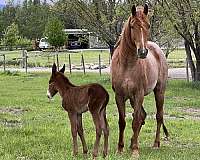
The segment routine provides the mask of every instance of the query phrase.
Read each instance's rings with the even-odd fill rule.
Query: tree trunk
[[[196,73],[195,75],[196,69],[194,63],[192,59],[191,51],[190,46],[188,42],[189,41],[184,40],[185,49],[187,57],[187,63],[189,63],[190,71],[191,69],[192,80],[195,81],[195,77]]]
[[[200,81],[200,58],[198,61],[197,59],[196,66],[196,70],[195,81]]]
[[[112,58],[114,50],[115,49],[113,44],[109,44],[110,53],[111,57]]]

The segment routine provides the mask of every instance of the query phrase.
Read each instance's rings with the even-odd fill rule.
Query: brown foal
[[[87,153],[88,151],[84,136],[82,124],[82,113],[83,113],[89,110],[92,115],[96,130],[96,140],[94,144],[93,155],[94,159],[98,155],[98,151],[100,139],[103,129],[104,137],[104,147],[103,154],[105,158],[108,151],[108,144],[109,128],[108,123],[106,117],[106,107],[108,103],[109,99],[109,95],[107,92],[100,84],[94,83],[86,85],[78,86],[73,85],[69,80],[64,74],[65,68],[65,64],[62,69],[58,72],[54,62],[52,69],[52,74],[49,81],[49,87],[47,93],[48,98],[51,99],[58,91],[62,99],[62,106],[68,113],[71,125],[71,131],[73,139],[73,155],[77,155],[78,151],[77,138],[77,131],[81,140],[83,148],[83,153]]]
[[[133,135],[131,139],[131,147],[133,154],[139,156],[139,151],[138,138],[140,130],[145,121],[146,115],[143,105],[144,96],[148,95],[152,91],[154,92],[156,104],[157,112],[156,116],[157,122],[157,128],[155,141],[153,146],[157,148],[160,147],[160,128],[162,124],[165,133],[168,138],[168,132],[164,124],[163,117],[163,112],[164,96],[168,71],[167,63],[164,55],[162,51],[158,45],[152,42],[148,41],[149,31],[150,26],[148,16],[148,6],[146,5],[143,7],[132,7],[132,15],[129,17],[127,22],[124,26],[120,40],[114,51],[112,59],[111,69],[112,79],[112,86],[115,93],[116,104],[117,104],[119,115],[119,133],[118,152],[122,152],[124,145],[124,130],[126,125],[125,118],[125,104],[126,100],[130,100],[131,105],[134,109],[133,117],[134,119],[132,123]]]

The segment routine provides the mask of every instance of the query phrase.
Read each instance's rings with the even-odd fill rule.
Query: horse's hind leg
[[[103,131],[104,135],[104,149],[103,153],[104,157],[106,157],[108,152],[108,141],[109,131],[109,127],[106,116],[106,108],[105,108],[101,111],[100,115],[101,119],[101,127]]]
[[[96,131],[96,138],[93,151],[93,158],[97,157],[98,153],[99,144],[101,136],[102,131],[101,127],[100,116],[98,112],[96,111],[92,112],[91,112],[93,120],[95,125]]]
[[[156,136],[153,147],[158,148],[160,147],[160,130],[162,123],[163,125],[164,131],[167,137],[168,137],[168,132],[165,126],[164,127],[163,116],[163,110],[164,98],[165,86],[164,88],[161,84],[157,84],[156,89],[155,87],[154,92],[156,104],[157,111],[156,115],[157,125]]]
[[[78,133],[82,143],[83,149],[83,153],[86,154],[87,154],[88,151],[84,136],[84,133],[82,123],[82,114],[79,114],[77,115],[78,119],[77,127],[78,129]]]
[[[125,119],[125,101],[124,97],[116,95],[115,97],[117,106],[118,107],[119,117],[119,136],[118,149],[118,153],[119,153],[123,152],[124,142],[124,132],[126,124]]]

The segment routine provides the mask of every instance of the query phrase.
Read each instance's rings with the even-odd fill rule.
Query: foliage
[[[164,0],[157,0],[160,6],[162,7],[166,17],[167,17],[170,22],[174,27],[178,34],[184,39],[186,52],[189,63],[191,70],[192,76],[194,81],[200,81],[200,37],[199,33],[200,29],[199,25],[200,19],[200,4],[198,1],[192,0],[183,1],[181,0],[168,0],[170,1]],[[195,56],[196,61],[196,65],[192,57],[192,53],[191,50],[192,50]]]
[[[16,45],[19,46],[25,47],[25,46],[29,45],[29,46],[32,44],[31,40],[30,40],[26,38],[20,37],[19,38],[17,41]]]
[[[7,46],[11,48],[13,46],[17,44],[17,39],[18,41],[19,35],[18,26],[14,23],[13,22],[10,26],[9,25],[5,31],[5,33],[2,40],[2,44]]]
[[[11,25],[11,24],[15,22],[16,10],[17,12],[18,6],[15,5],[14,7],[14,3],[12,1],[8,1],[7,5],[1,10],[0,11],[0,38],[2,38],[3,34],[3,33],[7,27]]]
[[[19,31],[22,36],[27,38],[30,39],[37,39],[42,37],[45,29],[45,26],[49,17],[51,17],[50,11],[48,6],[39,5],[35,5],[31,4],[32,5],[23,6],[17,11],[16,16],[16,23],[17,23],[19,27]]]
[[[56,48],[63,46],[66,40],[66,35],[64,31],[64,26],[61,21],[57,18],[51,18],[46,25],[45,30],[45,36],[46,36],[49,38],[47,39],[50,44],[51,45],[55,47]]]

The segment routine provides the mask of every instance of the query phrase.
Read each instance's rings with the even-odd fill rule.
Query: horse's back
[[[168,73],[168,68],[166,59],[164,54],[160,47],[155,43],[150,41],[148,41],[147,45],[149,52],[150,52],[148,57],[146,58],[150,57],[149,60],[151,63],[152,61],[156,62],[158,70],[158,76],[160,77],[157,77],[161,80],[165,80],[164,81],[167,79]],[[155,60],[152,60],[153,59]]]

